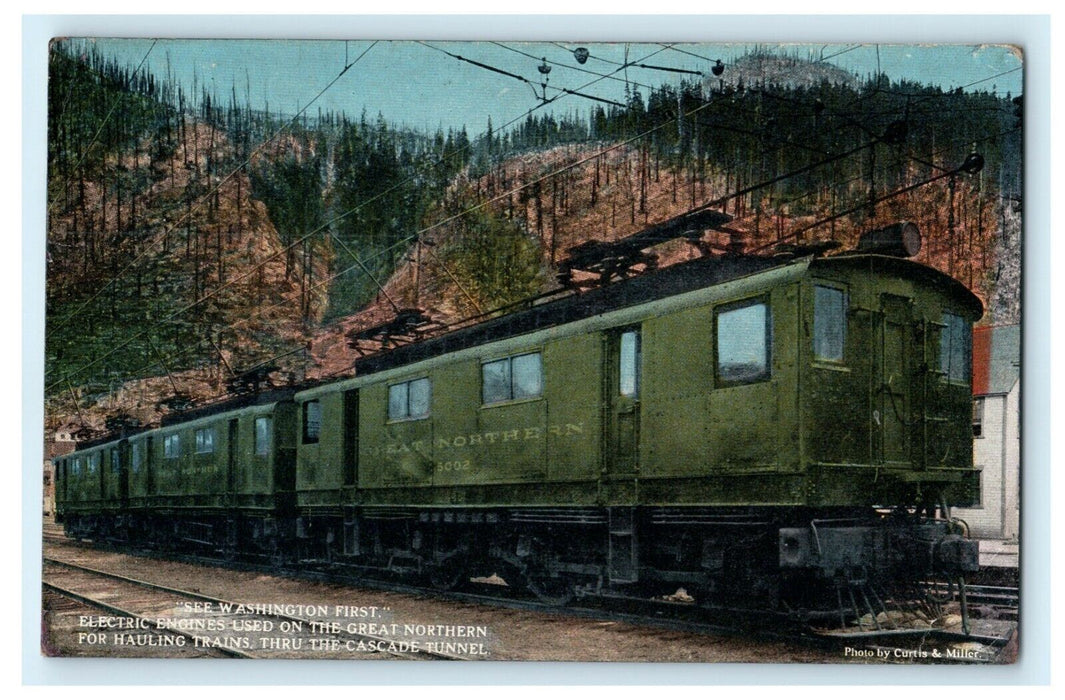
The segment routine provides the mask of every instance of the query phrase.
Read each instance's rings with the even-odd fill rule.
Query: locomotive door
[[[604,456],[603,492],[608,508],[608,574],[611,583],[632,583],[638,580],[639,562],[635,510],[639,447],[640,379],[641,351],[639,329],[626,329],[608,336],[605,373],[606,421]]]
[[[911,436],[913,349],[912,303],[910,299],[890,294],[882,294],[881,299],[881,328],[879,348],[880,363],[880,378],[879,401],[874,401],[873,414],[874,431],[879,435],[879,457],[881,462],[887,464],[909,464],[911,460]]]
[[[144,478],[145,488],[145,495],[150,496],[155,496],[155,478],[156,480],[155,467],[156,461],[154,447],[154,438],[150,436],[144,440],[144,464],[145,474]]]
[[[228,427],[226,479],[226,492],[231,498],[234,493],[236,486],[236,473],[238,466],[239,447],[238,443],[239,437],[239,419],[230,419],[228,422]]]
[[[640,365],[641,350],[639,329],[628,329],[611,336],[609,346],[607,376],[608,417],[607,443],[605,466],[607,475],[613,480],[636,477],[638,472]]]
[[[359,389],[345,391],[343,397],[343,486],[356,486],[358,474],[359,438]]]

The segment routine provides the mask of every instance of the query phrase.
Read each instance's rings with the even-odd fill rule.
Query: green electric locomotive
[[[976,545],[958,536],[949,522],[912,516],[977,498],[969,432],[971,324],[982,314],[981,302],[961,284],[936,270],[898,257],[857,253],[792,259],[736,256],[701,258],[358,361],[356,378],[296,393],[301,421],[297,472],[298,556],[306,561],[335,562],[426,574],[441,586],[496,572],[551,600],[608,589],[686,588],[710,599],[813,607],[811,579],[856,581],[961,574],[976,569]],[[876,510],[899,506],[889,518]]]
[[[192,550],[234,558],[240,556],[282,561],[285,543],[291,539],[283,530],[293,526],[295,467],[295,409],[290,388],[247,396],[167,417],[161,426],[96,445],[91,443],[57,460],[57,515],[71,536],[122,542],[175,550]]]
[[[708,256],[539,304],[434,338],[360,358],[354,378],[306,388],[274,405],[274,430],[292,435],[269,449],[291,449],[294,479],[275,478],[270,531],[215,520],[194,539],[222,551],[253,549],[294,565],[422,577],[441,589],[494,573],[512,587],[526,587],[545,600],[562,603],[575,595],[654,595],[683,587],[701,603],[840,617],[843,595],[882,593],[932,577],[956,580],[977,569],[977,548],[949,518],[949,507],[978,501],[969,427],[971,326],[982,315],[982,303],[957,280],[899,255],[913,250],[916,228],[906,223],[868,235],[856,251],[829,256],[818,254]],[[204,524],[209,509],[238,523],[252,515],[236,484],[250,454],[251,432],[239,450],[229,445],[211,487],[216,501],[192,501],[182,489],[164,496],[160,476],[139,502],[144,516]],[[62,517],[85,523],[85,472],[71,467],[93,454],[82,450],[60,461]],[[253,420],[254,406],[213,418],[220,427]],[[139,435],[121,443],[117,455],[130,455]]]

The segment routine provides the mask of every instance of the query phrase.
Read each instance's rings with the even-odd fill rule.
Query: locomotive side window
[[[716,361],[717,379],[723,384],[744,384],[768,379],[770,375],[771,347],[771,314],[766,302],[743,302],[742,305],[722,308],[716,312]]]
[[[496,360],[482,364],[482,398],[484,404],[539,397],[543,391],[543,379],[541,353],[535,352]]]
[[[424,418],[428,416],[430,410],[431,384],[427,377],[396,384],[389,386],[389,395],[388,416],[389,420],[403,420]]]
[[[512,394],[514,399],[519,399],[536,397],[542,395],[542,374],[541,357],[539,353],[533,353],[512,357]]]
[[[264,456],[269,455],[270,451],[271,421],[270,417],[263,416],[256,418],[254,423],[255,443],[255,454],[259,456]]]
[[[638,396],[640,384],[640,358],[641,352],[639,331],[626,331],[620,335],[619,360],[619,395],[634,398]]]
[[[99,468],[100,460],[100,453],[95,453],[88,456],[88,474],[92,475],[96,473]]]
[[[971,377],[971,329],[964,319],[957,315],[948,312],[943,314],[942,325],[940,336],[940,369],[947,381],[969,384]]]
[[[131,446],[131,470],[134,474],[139,473],[141,464],[141,443],[133,443]]]
[[[510,399],[510,364],[509,359],[496,361],[482,364],[483,396],[483,403],[487,404]]]
[[[180,438],[180,434],[172,434],[170,435],[164,436],[163,442],[164,450],[164,458],[171,459],[179,458],[181,454]]]
[[[834,362],[843,362],[846,330],[847,295],[843,290],[818,285],[814,287],[814,330],[813,343],[815,359]]]
[[[195,430],[195,452],[198,454],[206,454],[214,452],[215,432],[214,427]]]
[[[303,427],[302,432],[304,444],[315,443],[319,441],[321,422],[321,406],[319,400],[313,400],[305,403],[303,407]]]
[[[110,463],[112,475],[118,475],[120,472],[120,452],[118,448],[112,448],[110,451]]]

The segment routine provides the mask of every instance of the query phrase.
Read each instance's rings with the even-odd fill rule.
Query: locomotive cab
[[[978,499],[968,422],[961,420],[971,404],[971,327],[982,312],[981,302],[959,283],[933,269],[898,258],[857,254],[813,261],[805,293],[801,373],[799,390],[804,438],[804,457],[812,477],[810,505],[928,503],[937,504],[944,498],[949,505],[970,505]]]
[[[816,589],[809,580],[836,581],[836,590],[857,585],[861,600],[873,582],[913,581],[928,578],[958,579],[978,569],[978,548],[949,517],[949,506],[978,502],[979,477],[973,467],[970,427],[964,418],[971,406],[971,327],[982,313],[982,303],[958,282],[931,268],[896,257],[858,253],[812,261],[804,292],[799,389],[804,467],[807,474],[808,505],[818,508],[817,517],[779,529],[779,563],[785,579],[793,578],[792,590]],[[842,510],[865,505],[865,513]]]

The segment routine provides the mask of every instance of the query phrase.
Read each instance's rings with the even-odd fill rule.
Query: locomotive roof
[[[836,267],[864,268],[871,272],[886,272],[923,281],[940,290],[963,305],[971,315],[970,321],[975,321],[983,315],[983,302],[961,282],[946,274],[930,266],[905,258],[884,255],[857,253],[845,253],[843,254],[815,259],[810,263],[813,270]]]
[[[813,270],[846,267],[865,267],[871,272],[884,272],[919,280],[938,288],[962,304],[975,321],[982,313],[983,306],[979,299],[960,282],[934,268],[908,259],[868,253],[846,253],[828,257],[811,257],[726,255],[700,258],[602,287],[571,295],[429,339],[359,359],[355,362],[356,378],[401,367],[444,355],[646,303],[729,282],[740,278],[797,263],[808,264]]]
[[[122,432],[113,432],[76,443],[76,450],[70,453],[76,456],[81,452],[108,446],[113,443],[117,443],[124,439],[130,439],[149,432],[179,425],[183,425],[208,417],[250,407],[271,405],[292,398],[296,390],[295,387],[282,387],[262,392],[242,395],[225,400],[182,411],[171,413],[162,417],[159,425],[150,425]]]
[[[161,428],[190,422],[203,418],[244,408],[274,404],[291,398],[295,392],[295,387],[282,387],[256,393],[244,394],[222,401],[197,407],[184,411],[168,414],[161,419]]]
[[[871,272],[887,272],[921,280],[939,288],[965,306],[975,321],[983,313],[983,306],[980,300],[960,282],[933,268],[904,258],[862,253],[846,253],[835,256],[797,259],[793,257],[728,255],[700,258],[606,286],[571,295],[448,333],[428,340],[359,359],[355,364],[357,378],[497,341],[722,284],[736,279],[801,262],[814,270],[844,267],[866,268]],[[244,395],[228,400],[165,416],[160,425],[165,428],[244,408],[271,404],[291,398],[299,387],[286,387],[261,393]],[[108,435],[78,444],[78,451],[97,447],[158,428],[152,426],[122,436]]]
[[[356,376],[364,376],[492,342],[583,319],[722,283],[793,262],[794,258],[743,256],[721,256],[696,259],[669,267],[651,274],[646,274],[538,305],[430,339],[359,359],[355,362]]]

